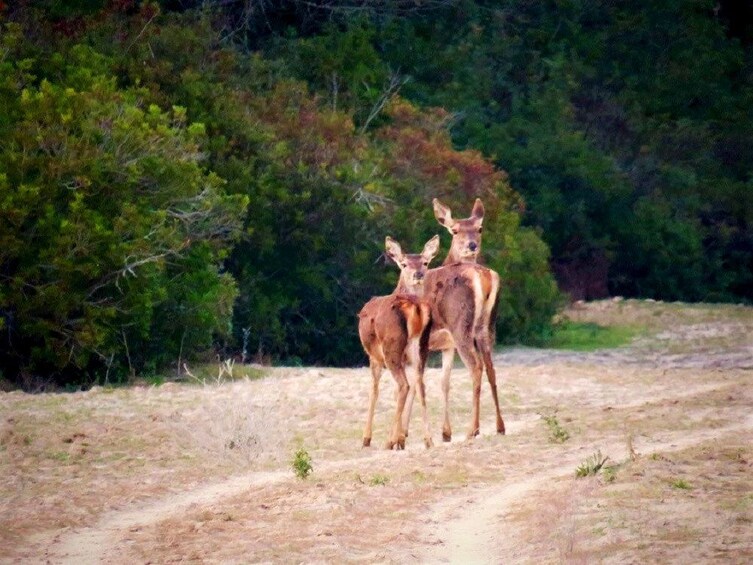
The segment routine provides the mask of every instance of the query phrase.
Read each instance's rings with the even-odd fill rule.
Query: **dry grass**
[[[427,390],[436,448],[423,449],[417,409],[405,453],[359,447],[370,381],[367,369],[269,369],[267,377],[200,386],[181,384],[49,395],[0,394],[0,548],[0,561],[73,559],[71,547],[90,560],[237,562],[430,562],[450,559],[498,562],[500,554],[519,562],[667,561],[748,562],[753,558],[753,481],[750,408],[753,403],[753,310],[737,307],[689,307],[684,305],[613,301],[579,306],[565,315],[577,321],[644,326],[647,332],[629,347],[616,351],[570,354],[526,350],[506,352],[496,358],[507,437],[496,437],[487,385],[482,390],[481,437],[464,442],[472,392],[466,370],[455,369],[451,412],[455,441],[441,444],[439,369],[427,370]],[[394,402],[392,378],[385,374],[374,426],[374,445],[386,439]],[[575,480],[575,468],[598,449],[608,456],[609,474]],[[312,456],[314,471],[306,482],[297,480],[289,466],[293,452],[301,446]],[[539,414],[554,414],[571,437],[554,444]],[[98,544],[82,544],[85,535],[102,534]]]

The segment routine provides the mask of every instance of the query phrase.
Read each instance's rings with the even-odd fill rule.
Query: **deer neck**
[[[448,254],[442,264],[446,266],[447,265],[455,264],[460,263],[477,263],[477,256],[462,256],[458,254],[451,248]]]
[[[416,285],[407,283],[401,276],[393,293],[396,294],[404,294],[416,296],[422,296],[424,292],[424,285]]]

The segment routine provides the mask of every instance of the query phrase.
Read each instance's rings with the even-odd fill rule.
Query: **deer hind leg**
[[[419,379],[423,373],[419,347],[419,340],[414,338],[409,341],[406,353],[406,360],[411,369],[410,373],[411,377],[409,390],[402,416],[402,424],[405,436],[408,437],[409,433],[409,424],[414,400]],[[398,392],[396,391],[396,401]],[[426,401],[422,400],[422,403]]]
[[[417,384],[422,410],[422,415],[424,423],[424,443],[426,448],[430,448],[433,447],[433,443],[425,394],[425,384],[423,378],[423,374],[419,373],[417,376]]]
[[[496,373],[491,356],[490,347],[485,347],[482,354],[488,380],[491,390],[496,412],[496,429],[498,434],[505,435],[505,425],[500,410],[498,396],[498,392],[496,380]]]
[[[492,353],[496,340],[496,326],[499,286],[499,278],[497,274],[493,272],[491,280],[491,288],[484,305],[483,327],[479,333],[483,336],[479,343],[496,411],[496,429],[498,434],[505,435],[505,426],[500,412],[496,379],[496,371],[493,364],[492,357]]]
[[[402,417],[409,389],[409,384],[405,372],[404,364],[396,364],[388,366],[397,384],[397,404],[391,436],[386,445],[386,449],[395,449],[400,450],[405,448],[405,434],[402,425]]]
[[[443,395],[443,403],[444,419],[442,431],[442,437],[444,442],[451,442],[452,433],[450,421],[449,408],[450,378],[454,360],[455,352],[454,347],[442,351],[442,373],[441,384]]]
[[[464,340],[463,347],[458,343],[458,352],[469,371],[472,379],[473,389],[473,396],[471,425],[467,434],[467,439],[472,439],[480,433],[480,395],[481,383],[483,372],[483,360],[481,354],[474,346],[472,337],[468,337]]]
[[[383,364],[373,358],[370,358],[370,366],[372,377],[372,386],[369,399],[369,406],[366,423],[363,434],[363,447],[369,447],[372,439],[372,427],[375,408],[378,396],[379,382],[384,368]]]
[[[428,413],[426,402],[424,377],[425,361],[421,354],[419,340],[417,337],[409,345],[409,359],[412,370],[411,372],[413,378],[408,395],[408,399],[403,414],[403,422],[406,438],[408,434],[406,420],[410,415],[410,405],[411,399],[415,397],[416,388],[418,392],[422,410],[422,415],[424,426],[424,443],[427,448],[433,447],[433,441],[431,435]]]

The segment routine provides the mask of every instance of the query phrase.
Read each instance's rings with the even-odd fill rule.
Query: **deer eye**
[[[478,229],[478,233],[481,233],[483,229],[484,228],[480,227]]]

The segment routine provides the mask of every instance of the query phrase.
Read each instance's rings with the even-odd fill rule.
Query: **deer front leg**
[[[442,351],[442,374],[441,383],[443,395],[444,423],[443,421],[442,435],[443,441],[447,442],[451,441],[452,434],[450,421],[449,408],[450,377],[453,366],[455,351],[454,347]]]
[[[372,439],[372,428],[373,420],[378,394],[379,382],[384,368],[382,364],[373,359],[370,359],[370,366],[372,377],[372,387],[370,392],[369,403],[366,425],[363,434],[363,447],[369,447]]]

